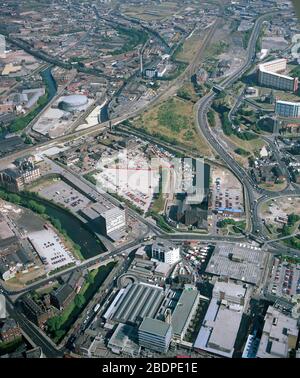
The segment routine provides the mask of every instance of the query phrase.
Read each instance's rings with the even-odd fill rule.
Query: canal
[[[53,78],[52,71],[51,72],[52,68],[51,66],[45,69],[46,70],[41,71],[41,76],[46,87],[48,97],[47,101],[49,102],[55,96],[57,92],[57,85],[55,79]]]
[[[63,229],[64,229],[70,239],[80,247],[82,256],[86,259],[93,257],[102,253],[106,251],[106,249],[99,239],[90,231],[89,231],[81,221],[71,214],[57,206],[48,203],[47,201],[41,200],[41,204],[46,207],[46,214],[53,219],[54,218],[59,220]],[[36,199],[33,199],[37,202],[40,202]]]

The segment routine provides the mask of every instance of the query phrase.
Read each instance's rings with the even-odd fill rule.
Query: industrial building
[[[168,351],[172,336],[172,329],[171,325],[165,322],[155,319],[148,318],[144,318],[144,319],[139,328],[138,333],[139,345],[145,348],[161,353],[165,353]]]
[[[262,335],[258,349],[256,357],[261,358],[289,358],[289,350],[296,349],[299,332],[299,328],[296,320],[282,313],[277,309],[271,306],[269,306],[264,320],[265,322]]]
[[[34,157],[29,156],[24,158],[16,160],[11,168],[8,168],[0,172],[0,185],[10,191],[15,192],[22,191],[27,183],[29,184],[39,178],[41,174],[39,168],[35,166],[34,161]]]
[[[171,318],[171,322],[174,339],[183,340],[185,336],[190,323],[194,316],[199,305],[200,297],[198,290],[194,287],[187,285],[186,286],[181,295],[174,311]]]
[[[163,240],[159,239],[154,242],[152,246],[152,258],[158,261],[166,263],[170,265],[176,264],[180,259],[180,247],[178,247],[168,241]]]
[[[295,103],[297,102],[280,101],[278,100],[275,105],[275,112],[277,116],[288,118],[300,118],[300,102]]]
[[[109,307],[104,316],[107,322],[112,323],[120,322],[132,325],[140,324],[145,317],[155,318],[167,294],[163,288],[145,283],[135,283],[127,286],[125,289],[121,289]]]
[[[278,59],[268,62],[259,65],[258,70],[258,80],[259,84],[263,86],[281,90],[285,90],[295,92],[298,90],[298,78],[294,78],[283,74],[287,68],[287,59]]]

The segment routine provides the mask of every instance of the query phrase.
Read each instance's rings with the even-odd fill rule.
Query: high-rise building
[[[283,74],[286,70],[287,66],[287,59],[279,59],[268,62],[259,65],[258,70],[258,80],[259,84],[271,88],[296,92],[298,88],[298,78],[294,78]]]
[[[170,343],[172,336],[172,330],[171,325],[165,322],[156,319],[148,318],[144,318],[144,319],[139,328],[138,333],[139,345],[145,348],[161,353],[165,353],[168,351]]]
[[[282,117],[291,118],[300,118],[300,102],[294,102],[282,101],[278,100],[280,101],[276,101],[275,109],[275,113],[280,116]]]
[[[172,265],[176,263],[180,260],[180,247],[178,247],[167,241],[163,240],[157,240],[153,243],[152,248],[152,258],[158,261],[166,263]]]

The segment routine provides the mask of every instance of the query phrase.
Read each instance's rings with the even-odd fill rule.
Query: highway
[[[147,220],[132,210],[128,209],[129,214],[136,219],[147,225],[148,231],[141,238],[114,250],[87,260],[65,271],[54,274],[27,287],[27,289],[11,291],[3,286],[3,290],[8,302],[8,314],[17,320],[22,328],[37,345],[41,346],[47,357],[61,357],[62,353],[19,312],[11,298],[15,299],[30,290],[34,290],[59,277],[67,272],[71,272],[78,269],[83,270],[98,263],[105,263],[126,249],[137,248],[143,244],[144,236],[148,235],[150,230],[157,236],[177,242],[192,240],[214,243],[220,242],[225,243],[242,243],[248,240],[246,235],[225,237],[219,236],[188,233],[166,233],[153,223]],[[267,200],[284,196],[300,195],[299,189],[292,190],[288,189],[281,192],[272,192],[260,189],[249,175],[233,158],[224,148],[211,131],[207,119],[207,114],[212,102],[217,94],[212,91],[197,102],[197,127],[199,131],[228,167],[240,181],[244,187],[246,206],[249,212],[251,223],[251,232],[257,237],[265,240],[266,236],[263,223],[260,217],[260,206]],[[256,42],[259,36],[264,19],[270,15],[269,13],[259,17],[254,26],[247,50],[247,56],[244,64],[234,73],[222,81],[221,85],[225,89],[241,78],[248,69],[253,65],[255,58]],[[64,136],[53,141],[49,141],[8,156],[0,160],[0,168],[17,158],[29,153],[34,153],[69,140],[88,136],[99,132],[99,127],[108,126],[108,122],[91,128]],[[194,60],[175,85],[170,88],[155,100],[155,102],[172,93],[177,86],[185,80],[187,73],[189,76],[196,66],[196,60]],[[275,254],[279,250],[300,255],[300,251],[295,251],[274,241],[267,244],[274,249]],[[61,168],[62,175],[72,175],[87,185],[92,190],[97,190],[92,184],[65,168]],[[113,124],[117,124],[140,113],[143,109],[122,116],[112,121]],[[121,203],[106,193],[100,193],[117,206]],[[210,33],[206,43],[208,43],[214,32]],[[217,22],[212,31],[217,27]],[[148,108],[152,103],[147,105]]]
[[[266,195],[271,197],[278,194],[259,188],[249,175],[233,158],[224,148],[211,131],[207,119],[207,113],[212,103],[216,96],[216,92],[212,91],[200,100],[197,105],[198,114],[197,119],[197,124],[198,130],[205,138],[211,146],[244,186],[246,203],[247,207],[250,211],[251,231],[259,235],[264,236],[262,230],[262,223],[258,213],[255,204],[258,198],[262,195]],[[247,70],[251,67],[255,60],[256,48],[256,42],[259,36],[262,25],[266,17],[269,17],[273,12],[262,15],[257,19],[252,32],[247,50],[247,57],[244,64],[234,73],[222,81],[221,85],[225,89],[241,78]],[[290,191],[286,191],[284,194],[289,195]]]

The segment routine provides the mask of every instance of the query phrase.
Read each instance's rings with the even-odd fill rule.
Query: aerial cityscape
[[[185,358],[200,359],[300,359],[300,18],[300,11],[290,0],[6,0],[0,3],[0,359],[71,359],[152,360]]]

